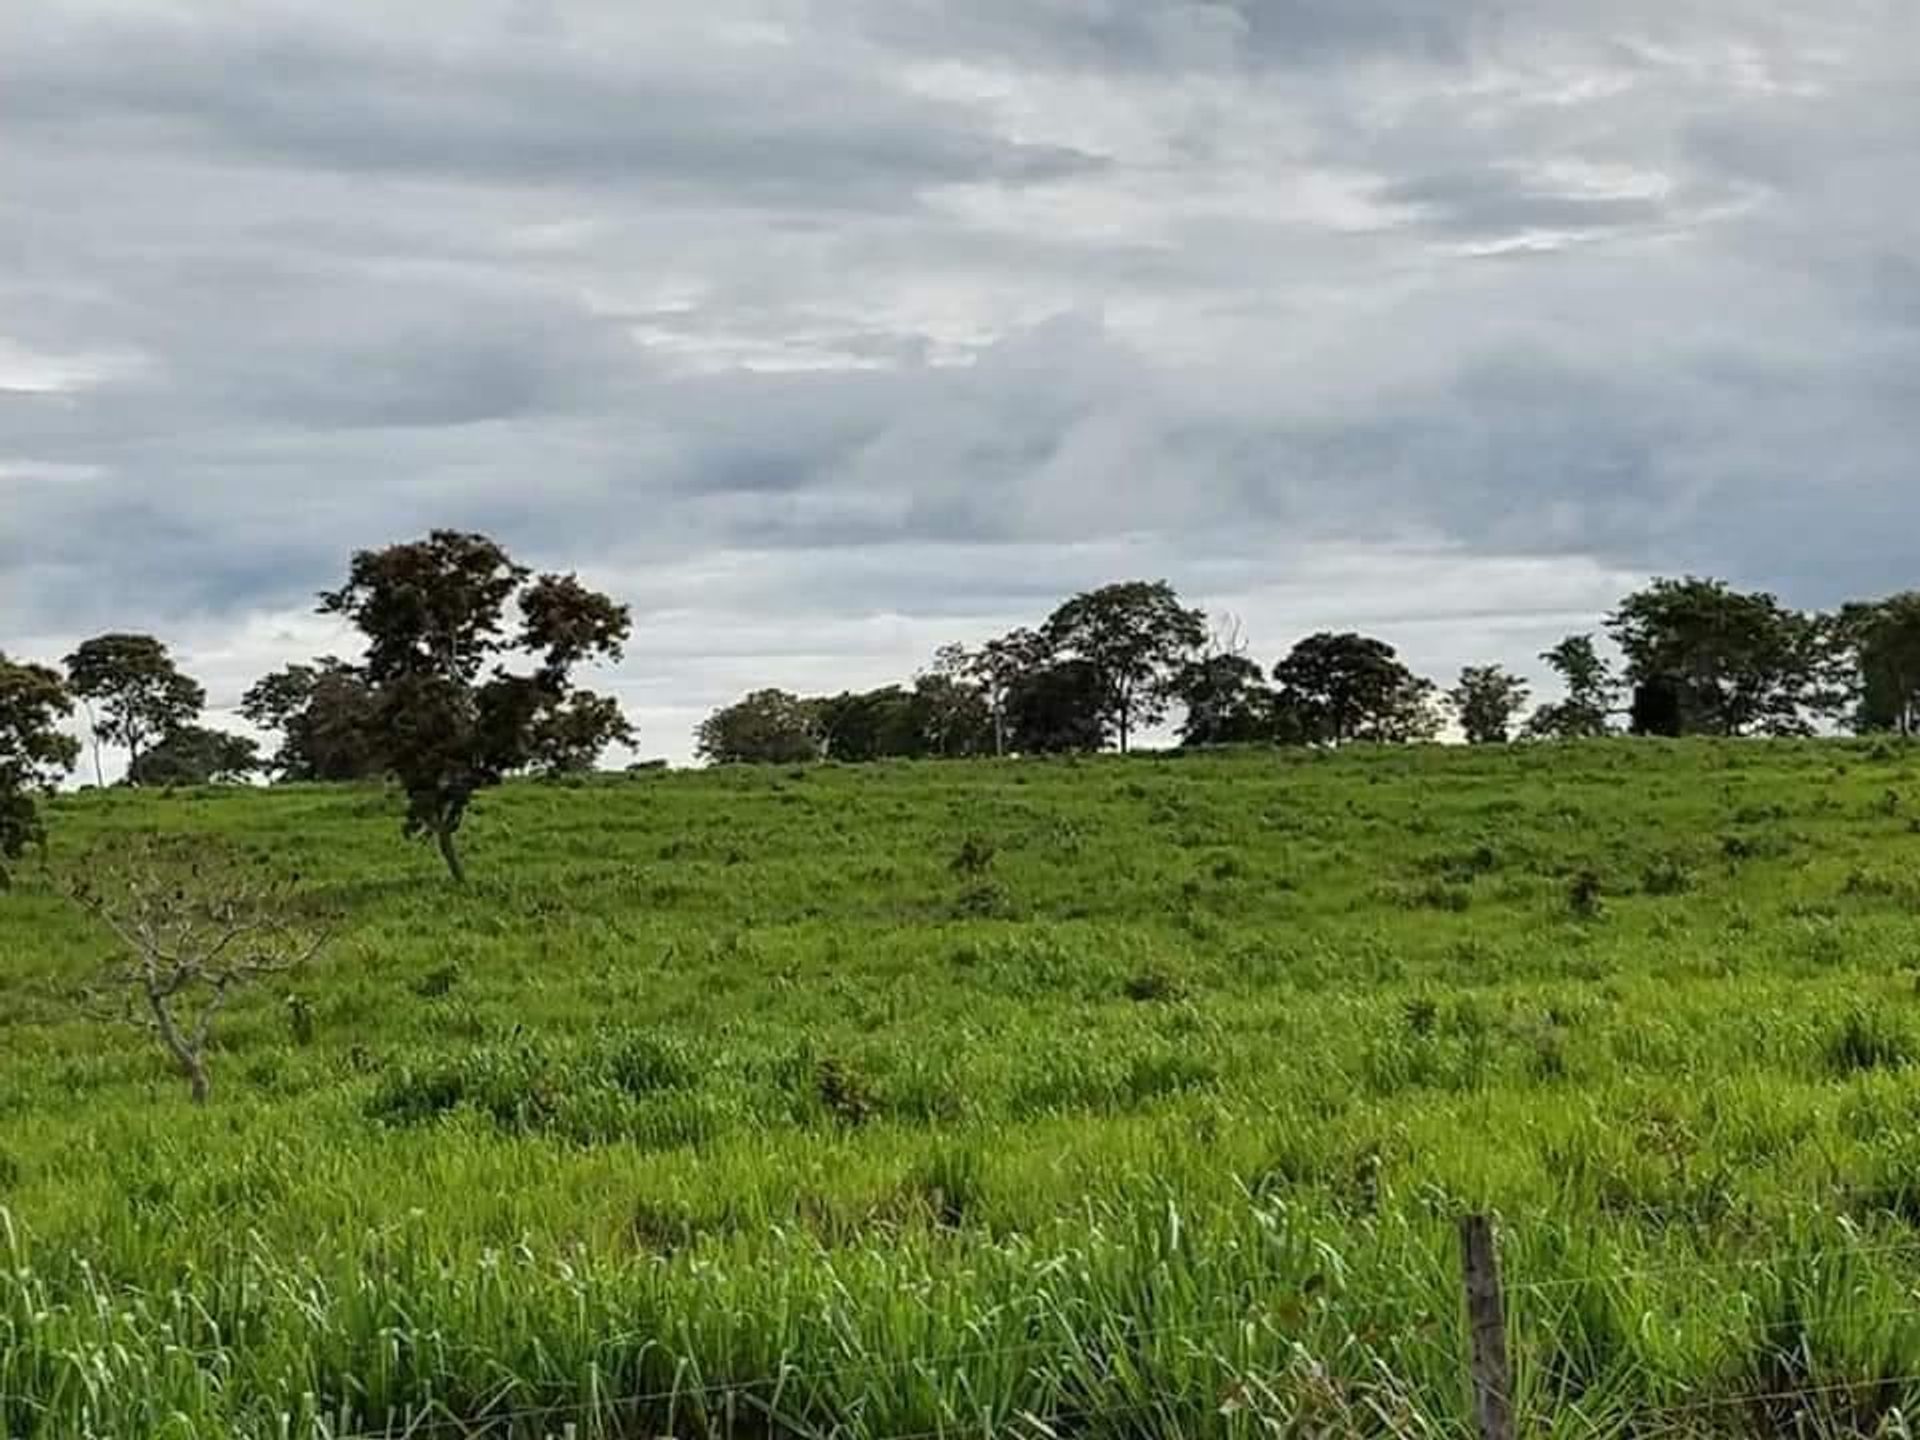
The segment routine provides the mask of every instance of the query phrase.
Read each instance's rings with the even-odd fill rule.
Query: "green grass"
[[[33,875],[0,902],[0,1436],[233,1437],[419,1435],[1072,1435],[1461,1434],[1468,1424],[1454,1231],[1462,1211],[1499,1214],[1529,1434],[1869,1431],[1920,1397],[1920,752],[1863,741],[1574,747],[721,771],[506,789],[481,800],[466,837],[475,883],[461,892],[398,835],[398,802],[375,788],[84,794],[54,803],[55,862],[139,829],[212,833],[299,867],[311,896],[352,919],[321,969],[238,1003],[220,1033],[213,1104],[197,1111],[148,1040],[77,1018],[62,996],[108,952],[107,938]]]

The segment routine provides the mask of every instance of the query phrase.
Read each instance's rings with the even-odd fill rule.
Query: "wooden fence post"
[[[1503,1293],[1493,1227],[1487,1215],[1475,1214],[1464,1217],[1461,1223],[1462,1261],[1470,1340],[1470,1370],[1476,1423],[1481,1440],[1514,1440],[1512,1384]]]

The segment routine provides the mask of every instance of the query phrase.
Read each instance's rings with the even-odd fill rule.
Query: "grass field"
[[[1920,1397],[1920,752],[1872,742],[1619,743],[1586,746],[703,772],[513,787],[482,799],[466,837],[475,882],[462,892],[398,832],[398,802],[375,788],[79,794],[54,803],[55,860],[141,828],[213,833],[301,868],[305,889],[352,920],[319,969],[239,1003],[221,1032],[212,1105],[197,1111],[148,1039],[77,1018],[61,996],[108,952],[106,937],[31,874],[0,902],[0,1433],[10,1437],[425,1435],[1216,1435],[1461,1433],[1467,1423],[1454,1224],[1476,1206],[1500,1215],[1528,1434],[1871,1431]]]

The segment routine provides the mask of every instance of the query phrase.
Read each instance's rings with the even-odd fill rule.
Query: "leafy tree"
[[[1682,580],[1660,579],[1623,600],[1606,624],[1627,661],[1627,678],[1636,689],[1636,733],[1694,733],[1725,736],[1810,733],[1810,715],[1822,709],[1820,686],[1824,629],[1814,618],[1782,607],[1771,593],[1736,591],[1722,581],[1690,577]]]
[[[258,727],[281,734],[281,745],[270,764],[281,780],[346,782],[371,779],[385,770],[375,730],[376,697],[361,668],[324,656],[311,664],[294,664],[260,679],[242,698],[239,712]]]
[[[696,731],[696,754],[714,764],[759,763],[802,763],[820,759],[825,747],[817,703],[778,689],[762,689],[711,713]]]
[[[637,743],[638,733],[614,698],[583,689],[574,689],[562,703],[548,707],[536,716],[528,748],[529,768],[550,777],[593,772],[605,751],[616,743],[630,747]]]
[[[44,827],[39,815],[37,796],[57,784],[79,758],[79,743],[60,729],[61,721],[72,713],[74,704],[59,673],[45,666],[12,661],[0,652],[0,890],[10,883],[9,861],[17,860],[29,845],[44,844]]]
[[[952,758],[997,753],[1005,737],[995,728],[995,716],[983,687],[960,676],[934,671],[917,677],[913,696],[923,754]]]
[[[916,693],[895,685],[865,692],[848,692],[812,702],[823,751],[828,758],[852,764],[892,757],[916,757],[928,753],[929,743],[925,733],[926,712]]]
[[[537,762],[543,730],[574,699],[570,673],[581,662],[618,659],[631,625],[629,610],[567,575],[532,576],[486,536],[439,529],[424,540],[355,554],[346,585],[321,597],[321,612],[347,617],[368,637],[365,680],[372,693],[371,726],[380,752],[407,794],[406,835],[433,838],[455,881],[465,878],[455,839],[474,794]],[[535,660],[532,670],[509,671],[503,661],[517,653]],[[510,633],[508,610],[517,603],[520,625]]]
[[[1889,731],[1908,737],[1920,732],[1920,592],[1908,591],[1877,602],[1845,606],[1834,626],[1835,638],[1852,670],[1850,691],[1854,704],[1853,725],[1860,732]]]
[[[1008,745],[1019,753],[1094,752],[1105,747],[1110,737],[1107,691],[1095,666],[1089,660],[1069,659],[1056,661],[1021,677],[1010,690],[1006,703]]]
[[[1607,662],[1598,652],[1591,634],[1569,635],[1539,657],[1555,672],[1564,686],[1564,699],[1539,707],[1525,726],[1528,737],[1540,739],[1563,739],[1598,738],[1611,732],[1610,718],[1617,705],[1618,685]]]
[[[1526,682],[1496,665],[1463,667],[1457,685],[1448,695],[1468,742],[1475,745],[1504,744],[1510,740],[1513,721],[1525,704],[1529,693]]]
[[[95,746],[96,780],[101,779],[98,746],[101,739],[127,748],[131,765],[136,767],[148,745],[168,733],[197,720],[206,703],[204,688],[179,671],[166,646],[150,635],[116,633],[99,636],[85,642],[65,659],[70,690],[86,704]]]
[[[1273,678],[1280,688],[1279,704],[1308,739],[1336,745],[1356,740],[1396,743],[1431,739],[1438,732],[1439,718],[1434,710],[1434,685],[1410,671],[1386,642],[1359,634],[1322,632],[1304,638],[1274,669]]]
[[[243,782],[264,768],[254,739],[198,725],[183,725],[171,731],[135,761],[129,772],[129,782],[136,785],[185,786]]]
[[[987,713],[993,739],[993,754],[1002,755],[1007,752],[1009,735],[1008,703],[1013,687],[1045,666],[1051,658],[1048,641],[1039,633],[1027,628],[1018,628],[973,650],[957,645],[945,646],[936,655],[932,674],[970,681],[977,688]]]
[[[1172,683],[1172,693],[1187,709],[1179,740],[1186,747],[1259,743],[1275,738],[1275,698],[1261,666],[1244,655],[1223,651],[1196,658],[1183,667]]]
[[[1176,673],[1207,639],[1204,613],[1182,606],[1170,584],[1159,581],[1116,583],[1076,596],[1059,607],[1046,623],[1044,634],[1048,648],[1056,654],[1077,658],[1091,667],[1104,718],[1125,753],[1137,728],[1154,723],[1165,715]]]

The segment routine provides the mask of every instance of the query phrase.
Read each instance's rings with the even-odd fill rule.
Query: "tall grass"
[[[881,767],[667,776],[491,795],[473,823],[474,886],[457,893],[395,835],[394,803],[377,789],[76,796],[55,807],[62,852],[147,826],[213,832],[293,861],[354,927],[322,970],[237,1005],[215,1055],[216,1101],[196,1112],[157,1052],[75,1017],[62,997],[106,942],[31,880],[0,905],[0,1436],[712,1436],[1465,1434],[1454,1219],[1469,1206],[1501,1214],[1524,1421],[1539,1434],[1854,1432],[1897,1428],[1919,1395],[1920,958],[1909,886],[1862,882],[1920,861],[1913,835],[1876,800],[1911,780],[1912,751],[1814,742]]]

